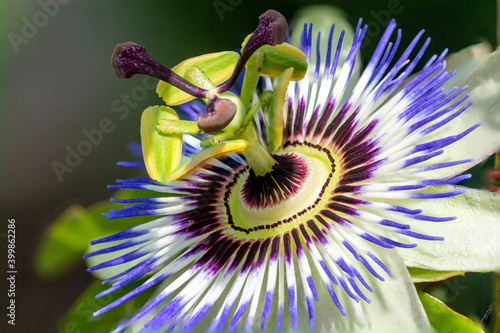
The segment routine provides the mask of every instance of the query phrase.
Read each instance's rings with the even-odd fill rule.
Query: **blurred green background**
[[[290,17],[298,9],[313,1],[284,1],[216,0],[200,1],[137,0],[60,0],[51,12],[42,5],[56,1],[13,0],[0,2],[0,32],[3,37],[0,56],[1,149],[2,171],[1,208],[6,218],[16,218],[17,313],[16,328],[8,327],[14,332],[60,332],[58,324],[77,297],[93,281],[82,260],[62,275],[54,277],[35,271],[33,263],[36,247],[47,227],[67,208],[76,203],[86,206],[109,197],[113,193],[105,187],[118,178],[130,177],[134,171],[115,166],[116,161],[130,159],[126,143],[139,140],[139,121],[142,110],[148,106],[162,103],[151,87],[140,77],[129,80],[119,80],[114,75],[109,59],[115,45],[130,40],[145,45],[150,54],[170,67],[187,58],[204,53],[237,49],[243,38],[255,28],[260,14],[271,7]],[[365,62],[376,45],[376,41],[387,21],[386,14],[392,12],[403,32],[402,45],[406,45],[421,28],[433,39],[426,56],[441,52],[445,47],[453,52],[485,39],[496,45],[496,3],[492,0],[476,1],[344,0],[340,1],[317,1],[313,3],[330,3],[343,9],[353,25],[361,16],[370,27],[367,41],[360,52]],[[488,323],[491,317],[488,313],[492,300],[492,276],[487,274],[469,274],[433,288],[454,309]],[[54,169],[55,162],[64,164],[69,149],[76,149],[85,137],[83,132],[97,128],[103,119],[111,121],[113,130],[103,136],[75,166],[58,176]],[[1,254],[5,256],[5,228],[0,231]],[[475,186],[481,186],[482,165],[475,172]],[[5,309],[6,298],[2,297],[1,307]],[[2,256],[2,272],[6,261]]]

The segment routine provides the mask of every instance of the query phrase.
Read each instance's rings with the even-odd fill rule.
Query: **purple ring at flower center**
[[[264,175],[260,176],[255,175],[254,171],[251,168],[241,191],[244,200],[247,205],[257,208],[262,208],[275,205],[293,195],[300,189],[308,173],[307,163],[300,157],[291,153],[283,155],[275,155],[273,156],[277,163],[273,165],[272,170]]]

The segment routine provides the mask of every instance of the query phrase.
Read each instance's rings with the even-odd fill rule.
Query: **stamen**
[[[138,44],[131,42],[126,42],[116,46],[111,58],[111,62],[117,76],[121,78],[129,78],[136,74],[143,74],[157,78],[168,83],[193,96],[201,98],[207,98],[207,91],[194,85],[183,78],[151,57],[147,54],[144,47]]]
[[[230,79],[217,88],[218,93],[224,92],[230,89],[236,82],[246,63],[256,50],[265,45],[270,45],[272,46],[281,44],[286,40],[288,28],[287,22],[284,16],[275,10],[268,10],[258,18],[260,21],[258,26],[246,44],[244,49],[242,51],[242,55],[236,66],[236,67]]]
[[[197,121],[199,128],[208,133],[212,132],[216,132],[221,130],[227,126],[233,119],[237,111],[237,105],[229,99],[221,98],[217,98],[207,104],[206,109],[204,114],[200,115]]]

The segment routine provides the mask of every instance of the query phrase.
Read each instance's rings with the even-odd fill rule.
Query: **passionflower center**
[[[323,147],[305,142],[286,143],[282,148],[273,155],[277,163],[273,167],[267,174],[256,176],[250,168],[245,168],[236,173],[233,179],[227,186],[227,190],[224,200],[224,206],[230,228],[241,237],[258,238],[272,236],[293,229],[300,222],[311,218],[328,204],[330,194],[339,183],[340,175],[339,169],[336,165],[340,159]]]

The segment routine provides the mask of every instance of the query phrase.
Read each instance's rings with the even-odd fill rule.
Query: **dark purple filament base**
[[[246,204],[252,207],[258,208],[262,208],[278,204],[296,193],[300,189],[302,184],[307,176],[308,172],[307,165],[303,159],[293,154],[288,154],[284,155],[272,155],[277,162],[268,173],[262,176],[256,176],[251,168],[242,188],[242,192],[243,198]]]

